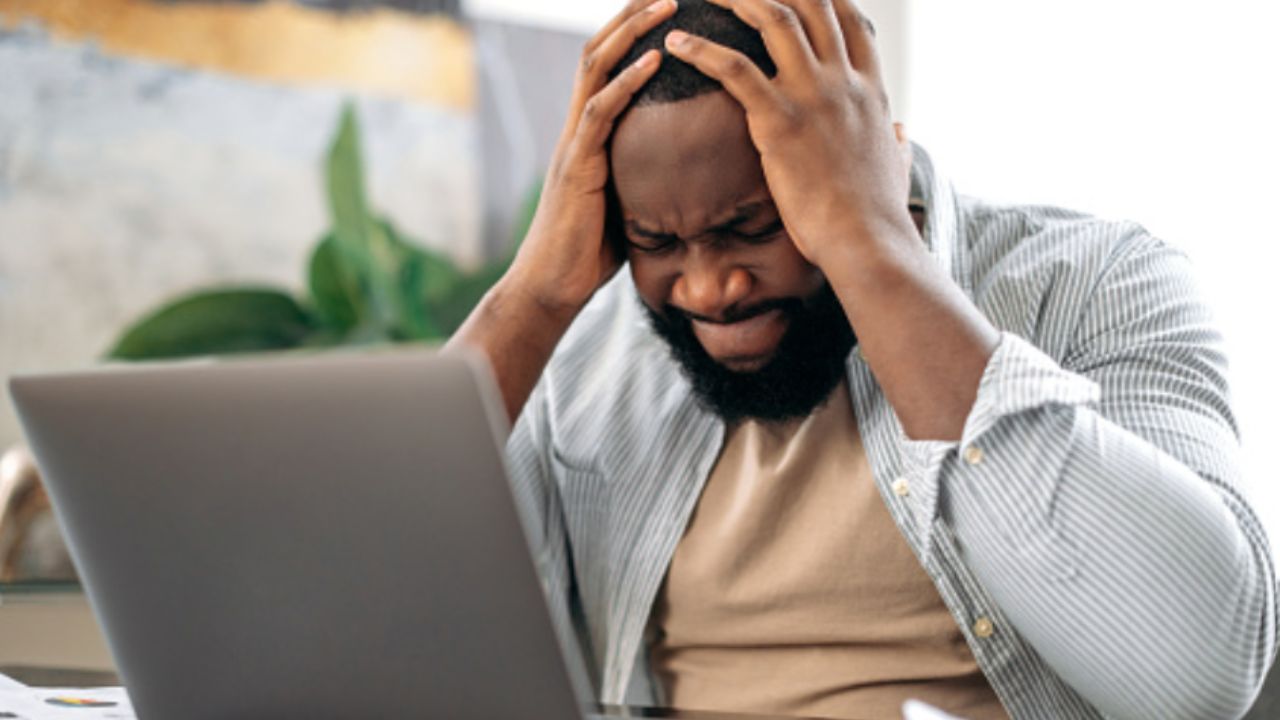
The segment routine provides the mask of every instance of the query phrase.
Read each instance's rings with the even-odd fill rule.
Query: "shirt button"
[[[986,639],[991,637],[995,631],[995,627],[991,620],[985,617],[978,618],[973,626],[973,632],[975,636],[981,639]]]
[[[976,446],[969,446],[964,452],[964,459],[967,464],[971,466],[976,466],[981,464],[985,460],[985,455],[982,449]]]
[[[891,487],[894,493],[899,497],[907,497],[910,493],[910,488],[909,481],[904,477],[900,477],[893,482]]]
[[[863,351],[863,347],[859,342],[855,347],[855,352],[857,357],[864,362],[866,361],[866,357]]]

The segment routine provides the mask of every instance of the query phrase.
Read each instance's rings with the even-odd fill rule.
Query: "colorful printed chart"
[[[83,688],[33,688],[25,686],[0,674],[0,720],[60,720],[78,718],[85,720],[136,720],[130,701],[123,688],[116,687],[87,689]]]
[[[92,698],[80,696],[60,696],[54,697],[46,698],[45,703],[57,707],[75,707],[94,708],[117,707],[120,702]]]

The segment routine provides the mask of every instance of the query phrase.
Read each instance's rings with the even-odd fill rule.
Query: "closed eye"
[[[777,237],[785,228],[783,221],[779,219],[762,228],[750,231],[744,230],[738,230],[731,233],[737,238],[752,243],[761,243],[769,241]]]
[[[780,218],[764,226],[753,230],[729,227],[711,231],[710,236],[718,243],[729,241],[739,241],[751,244],[763,244],[773,241],[785,230],[784,222]],[[639,239],[629,232],[626,239],[626,244],[638,252],[650,255],[663,255],[678,247],[682,241],[677,236],[640,231]]]
[[[628,238],[627,243],[630,247],[639,252],[651,255],[660,255],[665,254],[675,248],[679,241],[675,239],[657,240],[659,239],[647,239],[643,241],[638,241]]]

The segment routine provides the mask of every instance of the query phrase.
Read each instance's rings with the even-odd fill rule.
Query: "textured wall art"
[[[451,255],[463,265],[482,259],[479,140],[471,33],[456,19],[457,4],[446,0],[215,2],[131,0],[0,0],[0,328],[0,375],[88,365],[100,355],[128,322],[165,299],[201,287],[236,281],[300,288],[307,253],[328,223],[321,167],[344,100],[354,98],[360,115],[370,195],[406,234]],[[21,440],[7,396],[0,397],[0,450]]]

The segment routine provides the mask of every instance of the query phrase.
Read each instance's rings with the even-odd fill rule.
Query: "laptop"
[[[435,718],[488,720],[587,717],[591,695],[581,659],[555,632],[504,468],[502,445],[508,429],[488,370],[474,358],[417,350],[110,367],[83,372],[16,377],[9,386],[83,583],[140,718]]]

